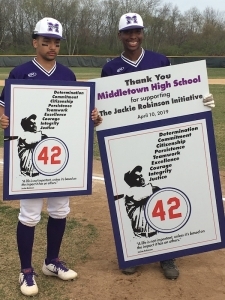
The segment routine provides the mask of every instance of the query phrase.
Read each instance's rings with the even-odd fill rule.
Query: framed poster
[[[6,80],[5,91],[5,114],[9,116],[10,120],[10,126],[5,130],[4,143],[4,172],[3,195],[4,200],[10,200],[19,199],[90,194],[92,189],[92,169],[93,147],[93,123],[91,120],[91,112],[94,108],[95,83],[56,81],[16,80]]]
[[[103,118],[103,122],[97,129],[98,138],[115,241],[119,265],[122,268],[143,264],[216,249],[224,247],[225,237],[224,215],[212,117],[211,110],[203,105],[203,96],[208,93],[208,82],[205,61],[197,62],[126,74],[106,78],[96,79],[96,105]]]

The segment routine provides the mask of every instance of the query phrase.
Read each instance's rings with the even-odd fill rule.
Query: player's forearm
[[[4,113],[4,107],[2,106],[0,106],[0,118]]]
[[[9,125],[9,120],[8,116],[5,116],[4,113],[4,107],[2,106],[0,106],[0,124],[2,129],[6,129]]]

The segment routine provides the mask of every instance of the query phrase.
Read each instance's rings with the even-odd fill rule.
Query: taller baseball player
[[[141,46],[144,36],[144,28],[143,21],[140,15],[136,13],[127,13],[122,15],[119,22],[119,26],[118,39],[122,42],[124,50],[120,56],[110,61],[104,65],[102,70],[101,77],[111,76],[116,75],[133,72],[169,66],[170,62],[168,58],[161,54],[148,50],[144,50]],[[160,262],[164,275],[168,279],[174,279],[178,278],[179,274],[179,270],[175,264],[175,260],[171,259]],[[214,100],[212,94],[208,94],[203,100],[203,104],[210,107],[214,107]],[[125,274],[131,274],[136,273],[137,267],[130,267],[132,268],[127,268],[121,271]]]
[[[37,23],[32,35],[33,45],[36,51],[36,57],[32,60],[13,69],[9,75],[9,79],[25,79],[30,80],[34,79],[43,80],[56,80],[77,81],[74,73],[68,68],[56,62],[56,58],[59,52],[60,46],[60,42],[62,38],[62,26],[59,21],[52,18],[43,18]],[[18,251],[21,264],[21,271],[19,277],[20,288],[23,295],[32,296],[38,294],[38,288],[34,276],[36,275],[32,266],[32,252],[34,237],[35,227],[40,220],[43,203],[43,199],[27,199],[25,200],[20,200],[20,212],[18,217],[17,236]],[[59,259],[59,252],[66,225],[66,217],[70,211],[69,202],[69,197],[56,197],[47,199],[47,208],[49,215],[47,227],[47,254],[43,264],[42,270],[45,275],[56,276],[63,280],[71,280],[77,277],[77,273],[66,267],[64,263]],[[0,114],[1,126],[4,130],[9,124],[9,118],[4,115],[4,88],[0,98]],[[98,115],[97,108],[92,111],[91,117],[96,126],[101,123],[101,119]]]

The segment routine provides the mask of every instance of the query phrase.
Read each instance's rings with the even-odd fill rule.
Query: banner
[[[224,247],[224,215],[211,110],[203,105],[203,96],[208,93],[208,81],[205,61],[185,64],[103,78],[95,80],[96,86],[96,106],[103,118],[103,122],[97,129],[98,138],[102,161],[107,193],[119,264],[123,268],[221,248]]]
[[[95,84],[82,82],[49,81],[27,80],[6,80],[5,101],[5,113],[10,119],[10,126],[5,130],[4,145],[4,173],[3,196],[4,200],[21,199],[70,195],[76,195],[91,194],[92,185],[93,130],[93,123],[91,120],[91,112],[94,107]]]

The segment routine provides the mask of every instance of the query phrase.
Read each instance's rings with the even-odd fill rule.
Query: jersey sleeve
[[[71,70],[71,81],[77,81],[76,76]]]
[[[170,60],[166,57],[167,59],[166,66],[170,66],[171,64]]]
[[[4,106],[3,107],[5,106],[4,99],[4,92],[5,88],[4,87],[0,96],[0,106]]]
[[[165,56],[163,62],[163,66],[170,66],[171,64],[170,60]]]
[[[105,77],[110,76],[110,73],[109,75],[103,66],[103,68],[101,72],[101,77]]]
[[[77,81],[75,73],[70,69],[69,68],[64,66],[60,64],[57,65],[60,66],[62,68],[62,72],[65,74],[65,78],[64,76],[63,80],[70,81]]]
[[[4,87],[0,96],[0,106],[6,107],[5,106],[5,100],[4,95],[5,91],[5,87]],[[9,75],[8,79],[15,79],[15,77],[12,71],[11,71]]]
[[[101,73],[101,77],[105,77],[117,75],[116,71],[118,67],[117,66],[117,60],[115,59],[113,60],[112,60],[106,63],[103,67]]]

